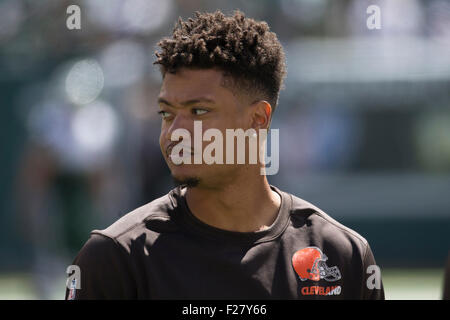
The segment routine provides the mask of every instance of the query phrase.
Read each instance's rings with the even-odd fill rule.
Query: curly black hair
[[[278,100],[279,92],[283,85],[283,80],[286,74],[285,57],[283,49],[275,33],[271,32],[266,22],[260,22],[247,17],[240,11],[235,11],[233,16],[225,16],[220,10],[213,13],[204,13],[196,12],[195,17],[184,21],[180,18],[176,24],[171,38],[163,38],[158,44],[162,51],[155,53],[157,58],[154,64],[159,64],[164,78],[166,72],[174,73],[181,68],[197,68],[201,69],[216,68],[224,72],[224,76],[231,76],[233,87],[242,89],[258,100],[267,100],[275,110]]]

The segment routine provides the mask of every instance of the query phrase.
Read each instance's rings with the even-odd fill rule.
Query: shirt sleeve
[[[363,278],[364,279],[362,293],[363,291],[362,298],[364,300],[385,300],[384,288],[383,286],[380,267],[376,264],[374,256],[369,244],[367,244],[366,250],[363,263],[364,267],[364,272],[365,274]]]
[[[445,300],[450,300],[450,252],[449,252],[446,265],[444,277],[443,294],[442,299]]]
[[[108,299],[131,299],[135,298],[135,285],[131,274],[126,250],[112,239],[101,234],[93,233],[78,254],[73,263],[77,271],[76,275],[69,276],[65,298],[67,300]]]

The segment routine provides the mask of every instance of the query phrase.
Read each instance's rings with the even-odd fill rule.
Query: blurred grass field
[[[438,300],[442,299],[444,279],[444,269],[383,269],[382,274],[383,282],[385,290],[386,299],[391,300]]]
[[[386,299],[391,300],[437,300],[442,299],[443,282],[444,274],[442,269],[384,269],[382,272],[383,282],[385,290]],[[33,278],[31,274],[18,274],[0,274],[0,300],[24,300],[47,299],[59,300],[64,298],[65,288],[65,279],[63,276],[46,288],[46,294],[40,292],[40,289],[36,289],[33,283]]]

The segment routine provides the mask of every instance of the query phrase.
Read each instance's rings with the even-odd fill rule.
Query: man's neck
[[[187,203],[191,211],[198,219],[207,224],[217,228],[230,231],[245,232],[253,232],[266,229],[274,222],[277,217],[281,201],[280,195],[271,189],[266,176],[259,176],[255,180],[242,179],[219,189],[212,189],[199,187],[191,188],[187,188],[185,194]]]

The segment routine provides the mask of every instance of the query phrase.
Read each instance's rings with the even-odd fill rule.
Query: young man
[[[252,163],[246,158],[243,164],[236,161],[208,163],[193,160],[204,153],[210,142],[201,141],[201,145],[180,138],[179,132],[189,133],[195,141],[196,124],[201,123],[203,132],[213,128],[225,138],[227,129],[253,129],[258,133],[269,126],[285,73],[285,60],[283,50],[275,34],[269,31],[267,24],[247,18],[239,11],[230,17],[216,11],[212,14],[196,14],[195,18],[178,22],[172,36],[161,41],[156,63],[161,67],[163,81],[158,101],[162,118],[160,144],[162,153],[178,186],[166,195],[129,213],[103,231],[95,230],[74,261],[80,271],[80,282],[74,281],[65,296],[69,299],[384,299],[384,292],[372,252],[366,240],[355,232],[340,224],[308,202],[268,184],[262,163]],[[215,157],[223,151],[223,160],[232,149],[215,149]]]

